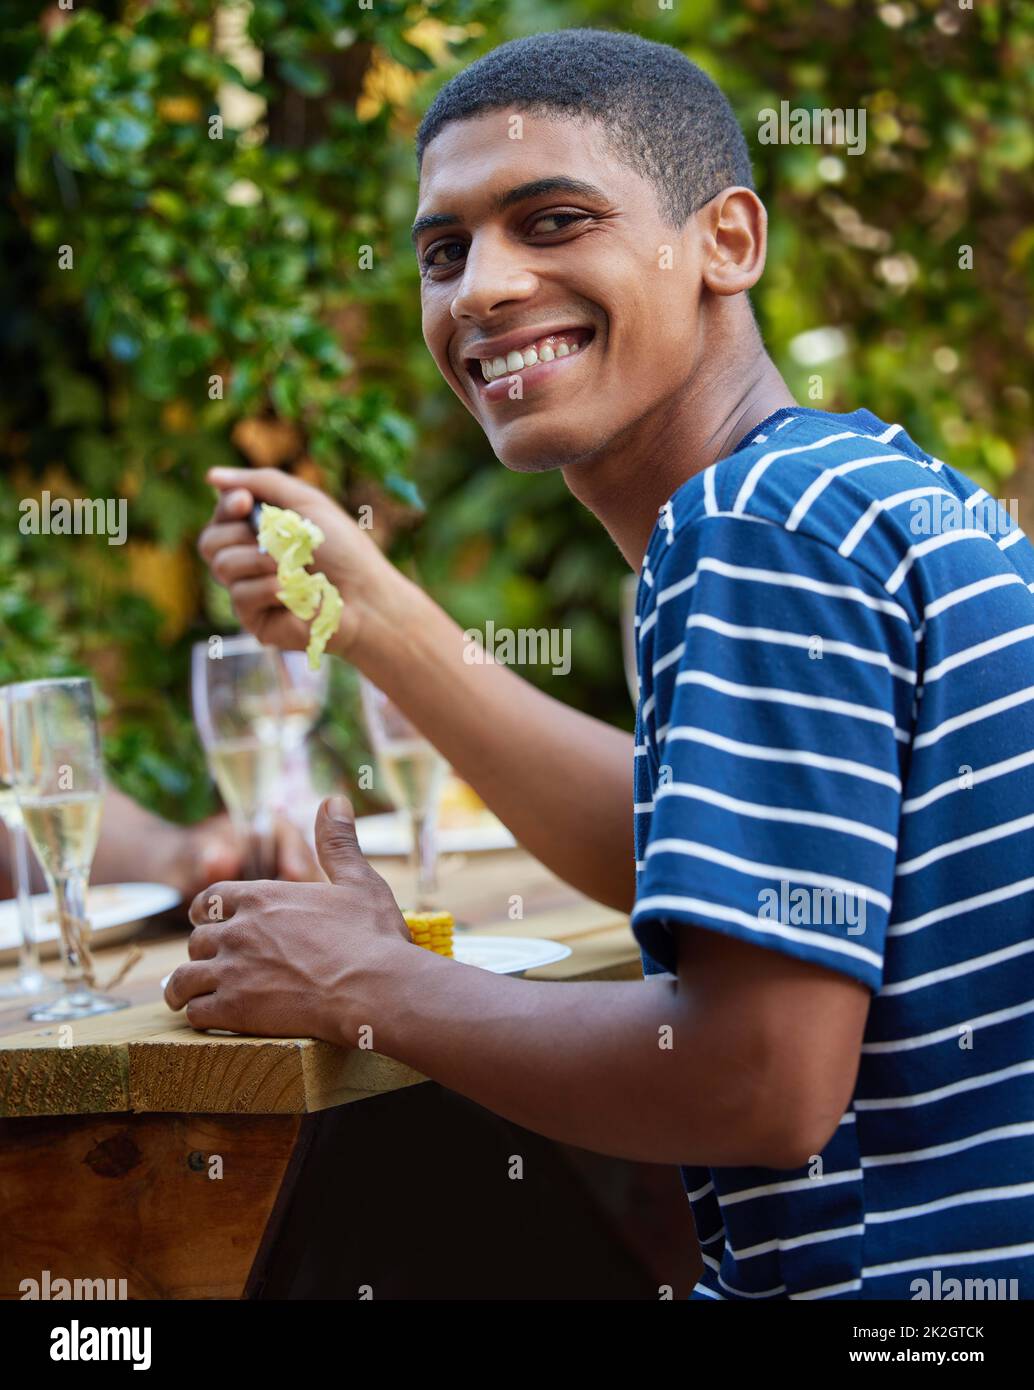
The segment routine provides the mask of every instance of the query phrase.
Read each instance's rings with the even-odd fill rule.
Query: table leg
[[[298,1164],[291,1165],[302,1117],[291,1115],[248,1115],[120,1114],[0,1120],[0,1299],[24,1298],[23,1281],[49,1282],[53,1298],[54,1280],[125,1280],[129,1299],[234,1299],[242,1296],[264,1241],[271,1239],[282,1188]]]

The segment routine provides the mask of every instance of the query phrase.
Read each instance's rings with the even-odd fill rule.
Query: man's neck
[[[774,411],[797,404],[758,338],[755,351],[735,361],[696,374],[682,394],[638,422],[605,452],[562,469],[569,490],[600,519],[633,570],[639,571],[659,510],[684,481],[727,455],[739,441]]]

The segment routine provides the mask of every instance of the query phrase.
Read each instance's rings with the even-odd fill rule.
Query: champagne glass
[[[281,738],[282,750],[282,770],[278,801],[281,812],[289,818],[313,849],[315,812],[317,801],[313,787],[309,734],[320,718],[326,699],[329,683],[329,661],[325,659],[316,672],[310,669],[306,654],[301,651],[281,651],[276,654],[279,663],[284,709]]]
[[[15,787],[24,824],[54,895],[59,918],[64,957],[63,993],[31,1010],[29,1018],[35,1021],[65,1022],[128,1007],[129,1001],[102,995],[90,987],[89,925],[85,908],[86,885],[99,833],[104,780],[92,682],[87,677],[20,682],[9,687]]]
[[[366,725],[388,795],[393,804],[408,815],[412,833],[412,862],[416,878],[416,911],[433,908],[437,887],[437,823],[438,807],[448,765],[433,746],[387,696],[362,676],[360,682],[361,697]]]
[[[18,973],[14,981],[0,985],[0,999],[19,998],[38,995],[46,989],[48,982],[41,970],[31,897],[30,861],[25,828],[16,794],[10,710],[10,692],[6,686],[0,689],[0,820],[6,827],[9,839],[12,876],[20,928],[20,940]]]
[[[301,651],[278,651],[283,697],[282,744],[286,752],[293,752],[303,746],[310,731],[320,717],[326,698],[329,680],[329,665],[324,660],[317,671],[310,670],[306,654]]]
[[[194,645],[192,652],[192,698],[194,717],[214,779],[233,822],[247,839],[247,857],[242,876],[251,879],[275,877],[276,861],[273,827],[273,798],[282,767],[283,701],[279,655],[276,649],[261,646],[253,637],[217,637]]]
[[[626,681],[633,704],[638,706],[639,694],[639,685],[637,657],[638,653],[638,633],[636,623],[636,605],[638,585],[638,576],[633,573],[622,578],[620,592],[620,611],[623,661]]]

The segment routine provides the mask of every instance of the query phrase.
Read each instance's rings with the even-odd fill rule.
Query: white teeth
[[[504,356],[500,355],[490,359],[480,359],[480,365],[484,379],[489,382],[501,376],[514,373],[541,362],[547,363],[578,353],[585,344],[577,341],[570,343],[562,339],[554,344],[546,341],[540,348],[531,346],[521,351],[512,350]]]

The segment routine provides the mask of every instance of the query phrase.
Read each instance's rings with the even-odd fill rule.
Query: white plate
[[[144,919],[167,910],[180,902],[182,896],[170,886],[158,883],[141,882],[90,886],[87,896],[87,912],[92,925],[91,947],[113,945],[133,934],[133,929]],[[40,893],[32,897],[36,935],[43,958],[55,957],[59,951],[59,927],[54,910],[53,899],[49,893]],[[17,959],[20,931],[16,900],[0,900],[0,964],[14,963]]]
[[[409,856],[411,844],[411,835],[408,820],[402,813],[389,812],[383,814],[360,817],[356,823],[357,838],[363,853],[369,857]],[[439,852],[444,853],[488,852],[515,848],[516,842],[507,828],[494,817],[489,816],[479,823],[470,826],[440,827],[437,834]]]
[[[498,974],[515,975],[563,960],[571,954],[571,947],[545,938],[499,937],[458,932],[454,936],[454,959],[462,963],[479,967]],[[172,971],[160,981],[160,989],[163,994]]]
[[[476,966],[500,974],[515,975],[563,960],[571,954],[571,947],[549,939],[482,935],[459,931],[455,934],[453,944],[454,958],[463,963]]]

